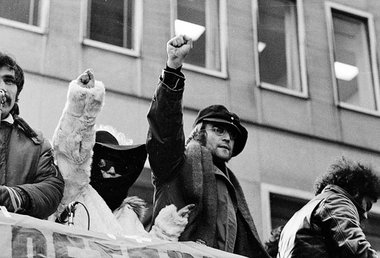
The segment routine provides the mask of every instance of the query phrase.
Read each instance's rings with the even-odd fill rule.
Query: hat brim
[[[210,117],[212,118],[207,117],[207,118],[202,119],[202,121],[220,123],[230,127],[230,128],[234,129],[237,134],[234,145],[232,157],[236,156],[240,153],[241,153],[245,146],[247,140],[248,134],[247,130],[241,125],[239,124],[237,125],[231,122],[221,118],[216,118]]]
[[[96,147],[96,145],[112,150],[121,151],[126,151],[130,150],[133,151],[135,149],[140,147],[145,144],[131,145],[124,145],[110,144],[98,142],[95,142],[95,146],[93,147]]]
[[[229,127],[235,129],[235,131],[239,134],[241,134],[241,131],[235,124],[224,119],[218,118],[204,118],[203,121],[208,121],[220,123],[225,124],[231,126]]]
[[[126,175],[130,176],[136,180],[138,176],[141,172],[146,161],[147,155],[145,144],[131,145],[117,145],[100,143],[96,143],[93,149],[94,151],[94,159],[104,158],[105,159],[118,161],[118,163],[124,164],[127,169],[126,171]]]

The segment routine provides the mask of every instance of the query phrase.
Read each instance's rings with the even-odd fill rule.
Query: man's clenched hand
[[[186,56],[190,51],[192,47],[192,42],[191,38],[185,35],[180,35],[170,39],[167,43],[167,52],[168,58],[167,63],[168,67],[175,69],[180,68],[178,67],[182,66],[184,60]]]

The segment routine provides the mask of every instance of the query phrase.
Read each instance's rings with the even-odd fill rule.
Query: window
[[[261,186],[262,208],[263,226],[263,237],[264,241],[268,240],[270,236],[270,232],[274,229],[278,227],[286,224],[288,220],[292,217],[294,213],[304,206],[314,195],[312,193],[290,188],[285,187],[281,186],[262,183]]]
[[[186,57],[186,63],[184,67],[194,70],[211,74],[218,76],[226,77],[226,64],[225,41],[226,28],[225,24],[226,8],[226,4],[225,0],[172,0],[173,12],[173,26],[176,19],[205,27],[205,31],[201,35],[193,44],[192,54]]]
[[[127,0],[88,0],[87,3],[86,10],[87,22],[85,28],[84,43],[90,45],[101,47],[120,52],[124,52],[132,55],[135,50],[135,55],[139,50],[139,40],[140,36],[139,32],[141,25],[141,19],[140,15],[141,11],[141,1]]]
[[[46,27],[48,3],[48,0],[2,0],[0,3],[0,23],[11,26],[30,30],[38,32],[43,32]]]
[[[270,201],[271,221],[272,229],[273,229],[286,224],[288,220],[292,217],[294,213],[302,208],[309,200],[290,196],[273,193],[270,193]]]
[[[327,13],[329,30],[330,56],[332,68],[334,91],[335,89],[335,102],[342,107],[371,112],[379,110],[379,100],[377,67],[374,41],[373,20],[372,15],[356,10],[331,3],[327,3]]]
[[[263,87],[296,95],[307,96],[306,83],[306,77],[304,56],[303,29],[300,29],[303,24],[302,19],[302,10],[301,1],[293,0],[273,0],[269,1],[265,0],[257,0],[256,12],[257,40],[257,58],[256,62],[258,69],[257,77],[260,86]]]

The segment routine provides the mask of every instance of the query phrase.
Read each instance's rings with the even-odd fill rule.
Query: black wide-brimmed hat
[[[120,145],[115,137],[109,132],[105,130],[98,130],[96,134],[95,144],[93,150],[94,151],[90,185],[94,187],[106,202],[112,211],[117,208],[127,196],[129,188],[133,185],[141,173],[143,169],[147,156],[145,144],[129,145]],[[103,178],[103,177],[99,169],[95,169],[100,159],[104,159],[112,162],[122,169],[117,169],[117,173],[121,175],[121,177],[111,178]]]
[[[247,131],[243,125],[241,125],[239,117],[234,113],[230,112],[225,106],[221,105],[211,105],[199,111],[196,120],[195,118],[194,126],[199,123],[205,121],[220,123],[228,127],[235,132],[237,136],[235,140],[232,156],[236,156],[244,149],[247,139],[248,135]]]
[[[107,158],[111,160],[116,160],[121,163],[125,164],[128,169],[128,174],[135,174],[140,173],[144,165],[147,155],[145,144],[129,145],[120,145],[115,137],[111,133],[107,131],[99,130],[96,134],[94,150],[94,154],[100,154],[103,158]]]

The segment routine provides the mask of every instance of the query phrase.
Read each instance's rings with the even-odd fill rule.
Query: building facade
[[[26,72],[26,83],[20,98],[21,116],[51,138],[64,105],[68,83],[87,68],[94,69],[96,79],[103,81],[107,89],[105,105],[97,123],[111,125],[138,143],[145,142],[148,127],[146,116],[158,79],[166,60],[166,43],[176,32],[175,21],[180,20],[203,26],[206,30],[195,43],[183,69],[186,79],[184,106],[185,133],[189,133],[198,109],[210,104],[223,104],[241,117],[249,132],[249,138],[245,150],[229,164],[240,180],[253,216],[263,240],[268,239],[271,229],[282,224],[313,195],[313,182],[334,161],[341,156],[370,163],[375,167],[380,166],[380,96],[378,66],[380,43],[380,2],[376,0],[338,0],[332,1],[310,0],[171,0],[159,1],[125,0],[3,0],[0,4],[0,50],[14,56]],[[376,250],[380,250],[380,205],[375,205],[365,229]],[[152,196],[148,163],[133,192],[151,202]]]

